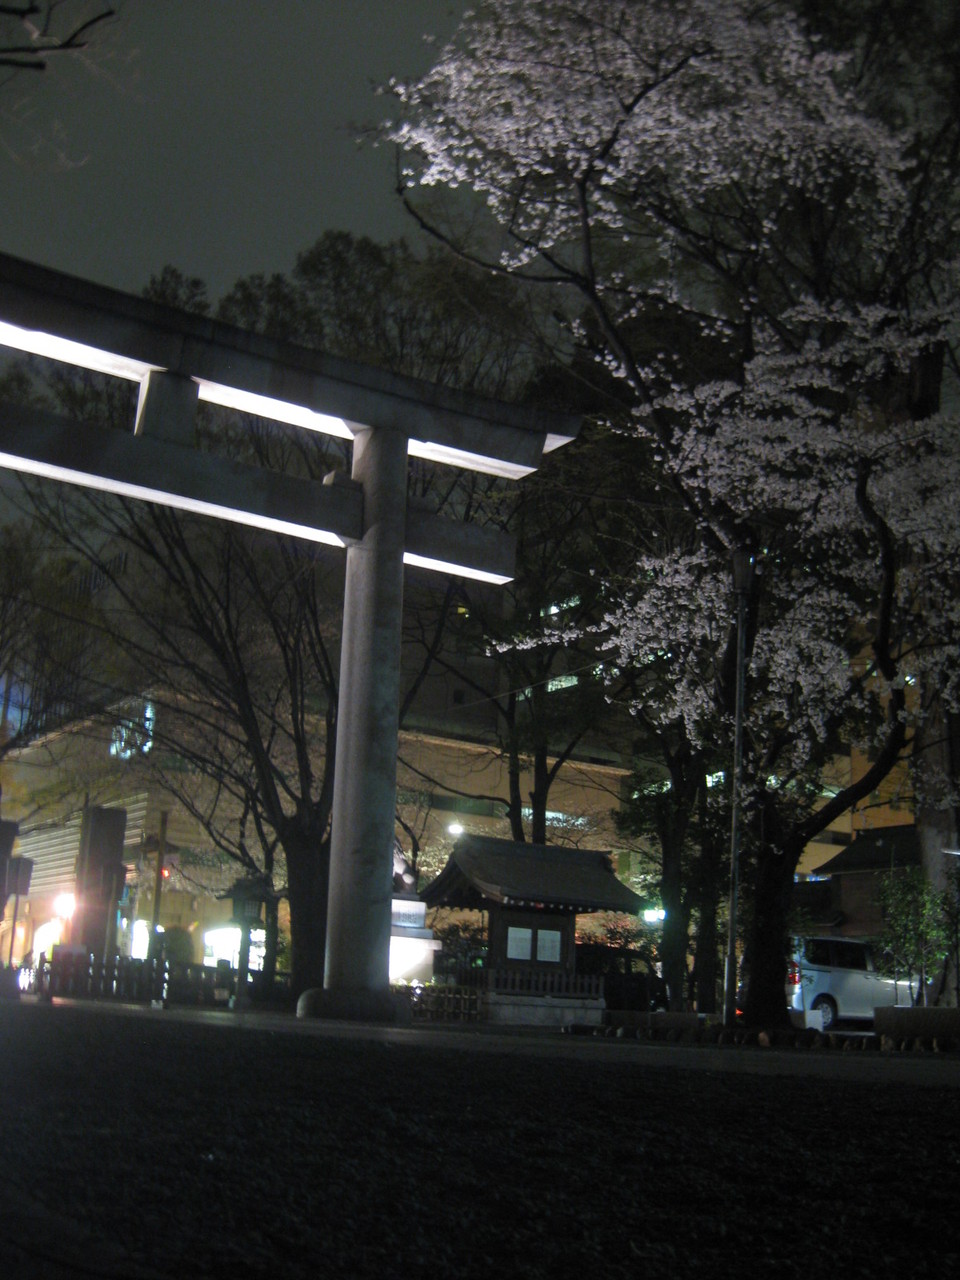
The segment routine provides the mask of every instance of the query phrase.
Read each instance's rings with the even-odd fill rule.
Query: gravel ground
[[[960,1263],[956,1210],[960,1188],[960,1088],[883,1079],[858,1080],[711,1069],[718,1051],[704,1051],[698,1067],[666,1047],[659,1055],[604,1043],[604,1052],[572,1052],[571,1037],[514,1041],[396,1032],[367,1040],[348,1026],[323,1035],[238,1023],[225,1013],[206,1021],[22,1001],[0,1006],[0,1274],[19,1280],[96,1276],[143,1280],[219,1277],[479,1278],[584,1276],[707,1277],[729,1274],[884,1276],[947,1274]]]

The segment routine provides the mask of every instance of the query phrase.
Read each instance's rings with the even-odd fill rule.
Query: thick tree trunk
[[[679,751],[666,754],[666,762],[671,774],[671,786],[658,805],[656,822],[662,858],[661,869],[661,899],[665,914],[661,938],[660,955],[662,975],[668,989],[670,1009],[676,1011],[685,1008],[687,998],[690,909],[690,894],[684,891],[684,872],[683,859],[690,822],[702,778],[702,771],[685,745]]]
[[[668,991],[670,1010],[683,1010],[686,995],[687,957],[689,942],[689,907],[684,903],[682,861],[685,823],[675,824],[672,811],[669,818],[661,814],[658,836],[661,850],[661,870],[660,885],[661,901],[665,916],[662,927],[659,951],[661,974]]]
[[[329,846],[325,843],[319,848],[309,847],[304,840],[301,847],[286,847],[290,917],[292,986],[295,999],[305,990],[323,987],[329,874]]]
[[[712,1014],[718,1013],[718,989],[720,970],[718,951],[719,935],[716,907],[706,915],[701,913],[698,920],[695,947],[694,974],[694,999],[697,1013]]]
[[[660,955],[663,978],[668,990],[670,1010],[683,1010],[685,1003],[686,991],[689,913],[684,904],[682,889],[682,842],[662,844],[663,858],[661,885],[661,896],[665,915],[661,937]]]
[[[695,995],[697,1011],[701,1013],[714,1013],[718,1011],[717,999],[720,974],[718,909],[721,895],[721,870],[724,862],[721,844],[704,824],[704,836],[701,842],[697,899],[695,905],[697,924],[695,948]]]
[[[753,897],[753,915],[747,948],[750,960],[749,979],[744,1017],[748,1026],[771,1028],[789,1026],[785,992],[787,923],[797,857],[788,852],[775,852],[768,846],[760,851]]]

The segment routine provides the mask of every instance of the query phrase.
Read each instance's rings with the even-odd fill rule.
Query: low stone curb
[[[918,1039],[934,1039],[960,1045],[960,1008],[944,1006],[919,1007],[901,1007],[892,1006],[875,1009],[874,1028],[877,1035],[895,1041]]]
[[[608,1024],[601,1027],[584,1024],[572,1024],[562,1029],[568,1034],[599,1038],[690,1046],[874,1053],[879,1054],[907,1053],[960,1054],[960,1009],[892,1009],[877,1011],[874,1032],[846,1031],[821,1032],[814,1029],[778,1028],[774,1030],[755,1029],[738,1026],[731,1029],[694,1013],[664,1013],[625,1015],[608,1014]],[[902,1018],[888,1022],[880,1017],[881,1013],[942,1015],[936,1018]]]

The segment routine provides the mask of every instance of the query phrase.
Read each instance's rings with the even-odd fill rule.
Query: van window
[[[812,965],[827,967],[831,966],[830,939],[815,939],[805,939],[804,948],[804,955],[807,961]]]
[[[836,949],[836,967],[855,970],[867,970],[866,948],[861,944],[837,940],[834,944]]]

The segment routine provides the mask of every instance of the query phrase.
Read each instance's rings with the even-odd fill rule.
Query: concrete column
[[[362,430],[355,438],[352,477],[362,484],[364,497],[363,539],[347,550],[326,953],[325,988],[317,1012],[330,1017],[393,1019],[396,1009],[389,990],[389,957],[395,816],[404,543],[407,476],[407,441],[404,435],[386,427]]]

